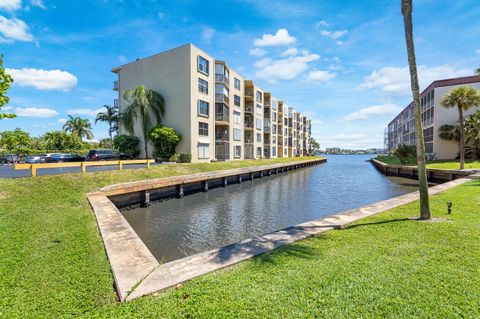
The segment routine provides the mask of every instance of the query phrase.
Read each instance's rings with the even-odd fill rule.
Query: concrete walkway
[[[88,195],[96,216],[114,275],[118,293],[122,301],[131,300],[175,285],[215,270],[238,263],[287,244],[313,236],[375,214],[418,200],[418,192],[407,194],[356,209],[340,213],[324,218],[311,221],[227,246],[190,256],[163,264],[159,264],[119,211],[102,192],[96,192]],[[429,193],[433,195],[464,183],[474,178],[480,178],[480,173],[429,188]]]

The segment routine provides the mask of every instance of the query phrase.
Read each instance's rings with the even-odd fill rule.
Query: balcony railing
[[[269,126],[264,126],[264,132],[269,133],[271,132],[271,127]]]
[[[253,90],[245,90],[245,96],[248,97],[253,98],[254,92],[253,94]]]
[[[215,134],[215,138],[216,142],[222,142],[229,141],[229,137],[228,133],[220,132],[216,132]]]
[[[245,124],[244,124],[246,128],[252,128],[253,130],[254,126],[254,123],[251,121],[245,121]]]
[[[253,106],[249,105],[250,106],[245,106],[245,112],[248,113],[253,113]]]
[[[119,89],[119,84],[117,80],[116,80],[114,81],[113,82],[113,90],[118,91]]]
[[[228,88],[229,84],[229,81],[227,77],[223,74],[215,74],[215,81],[221,83],[225,84]]]
[[[225,113],[216,113],[215,115],[215,119],[216,121],[225,122],[229,122],[229,114]]]
[[[215,144],[215,155],[216,159],[222,161],[229,160],[230,158],[229,149],[230,151],[229,143],[227,142],[220,142]]]
[[[224,103],[228,105],[229,104],[229,100],[228,96],[224,95],[226,94],[220,93],[216,93],[215,96],[215,101],[217,102]]]

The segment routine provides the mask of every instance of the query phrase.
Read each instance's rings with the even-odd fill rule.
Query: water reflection
[[[382,176],[370,163],[364,161],[370,156],[354,155],[356,156],[328,156],[328,163],[284,174],[228,186],[211,190],[207,193],[200,193],[189,195],[181,199],[175,199],[155,204],[147,208],[140,208],[124,212],[126,218],[157,259],[169,261],[222,246],[320,217],[347,210],[410,192],[416,189],[416,182],[408,179]]]

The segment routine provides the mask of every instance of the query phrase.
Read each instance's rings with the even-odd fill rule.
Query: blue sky
[[[57,1],[49,0],[0,0],[0,53],[5,55],[4,64],[16,81],[9,92],[10,102],[5,109],[18,114],[17,119],[0,121],[0,131],[20,127],[34,135],[61,128],[68,113],[94,119],[95,112],[105,104],[112,104],[116,94],[111,89],[115,76],[110,71],[112,67],[187,43],[193,43],[218,59],[225,60],[232,68],[295,108],[313,118],[313,136],[325,147],[337,146],[352,148],[383,147],[383,129],[392,117],[411,100],[400,1],[385,0],[349,1],[282,1],[244,0],[226,1],[84,0]],[[424,89],[432,80],[473,74],[473,70],[480,65],[480,4],[473,0],[414,0],[414,30],[421,85]],[[107,136],[106,125],[98,124],[93,129],[96,140]]]

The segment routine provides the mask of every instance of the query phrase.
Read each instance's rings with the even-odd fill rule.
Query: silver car
[[[46,155],[42,154],[43,155],[27,156],[26,161],[26,163],[32,164],[39,163],[44,163]]]

